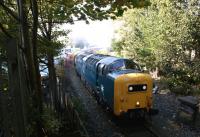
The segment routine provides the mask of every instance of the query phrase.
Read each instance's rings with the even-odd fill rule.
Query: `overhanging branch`
[[[20,22],[20,20],[16,13],[15,13],[9,8],[5,5],[4,4],[2,0],[0,2],[0,6],[2,6],[4,10],[8,13],[15,19],[19,22]]]
[[[51,22],[47,21],[43,21],[43,23],[49,23],[58,24],[71,23],[71,20],[66,20],[68,21],[53,21]],[[75,21],[80,21],[78,20],[72,20]]]
[[[41,69],[40,68],[40,72],[42,72],[47,69],[49,68],[47,67],[45,67]]]
[[[42,63],[46,65],[48,65],[48,62],[46,62],[43,60],[39,58],[38,58],[40,63]]]

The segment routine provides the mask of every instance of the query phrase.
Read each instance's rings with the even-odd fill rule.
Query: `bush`
[[[52,110],[50,109],[52,108],[44,108],[44,111],[42,117],[44,123],[44,127],[48,135],[58,135],[59,133],[59,128],[61,127],[61,123],[57,117],[56,113]]]
[[[84,106],[78,98],[72,97],[72,102],[74,106],[75,110],[76,109],[80,116],[83,121],[85,121],[87,118],[86,111],[85,113]]]
[[[197,70],[198,70],[197,67],[193,67],[196,65],[189,65],[186,63],[178,64],[177,62],[177,64],[173,66],[168,64],[169,65],[164,65],[166,66],[162,69],[162,73],[169,86],[169,89],[173,92],[177,94],[188,95],[195,94],[192,92],[198,93],[198,88],[194,89],[193,87],[197,86],[200,82],[199,74]]]
[[[172,78],[168,78],[167,81],[167,82],[169,86],[170,91],[176,94],[185,95],[191,95],[193,91],[191,85],[186,82],[180,80],[173,77]]]

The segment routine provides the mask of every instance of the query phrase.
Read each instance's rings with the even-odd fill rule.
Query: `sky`
[[[117,28],[119,28],[120,24],[119,22],[110,20],[104,20],[102,21],[94,21],[89,23],[91,24],[87,24],[83,21],[79,21],[72,25],[64,25],[63,27],[66,29],[71,29],[71,31],[69,35],[70,39],[71,39],[73,44],[77,41],[80,40],[86,40],[91,46],[104,47],[110,47],[111,45],[112,40],[115,34],[116,33],[114,33]]]
[[[87,41],[90,44],[88,45],[104,48],[106,48],[111,46],[112,39],[116,36],[115,31],[116,30],[120,27],[121,23],[118,21],[106,20],[102,20],[104,21],[94,21],[89,23],[91,24],[87,24],[83,21],[74,22],[76,23],[72,25],[67,24],[63,25],[62,25],[61,29],[67,30],[71,30],[70,34],[69,32],[69,37],[72,41],[72,45],[76,43],[76,41],[83,40]],[[41,75],[46,75],[47,71],[48,72],[46,68],[45,72],[42,72]],[[62,56],[65,57],[65,52],[62,53],[60,57]],[[67,37],[61,37],[60,40],[64,40],[62,39]],[[56,59],[55,62],[56,63],[57,63]]]

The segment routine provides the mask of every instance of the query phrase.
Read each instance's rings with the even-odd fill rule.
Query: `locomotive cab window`
[[[120,59],[122,60],[118,60],[112,63],[109,67],[109,72],[111,72],[121,70],[132,69],[141,71],[139,70],[141,70],[138,64],[137,64],[131,60],[125,59]]]
[[[127,69],[130,69],[141,70],[140,66],[131,60],[127,60],[129,59],[125,60],[124,61],[125,65]]]

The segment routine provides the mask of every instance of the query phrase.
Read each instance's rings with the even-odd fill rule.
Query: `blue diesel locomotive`
[[[124,113],[137,111],[141,112],[148,113],[152,110],[152,96],[153,80],[149,74],[143,73],[140,68],[136,63],[131,60],[127,59],[104,55],[98,54],[84,53],[80,53],[75,56],[74,63],[76,72],[87,84],[92,90],[95,94],[99,102],[104,102],[113,112],[117,117]]]

